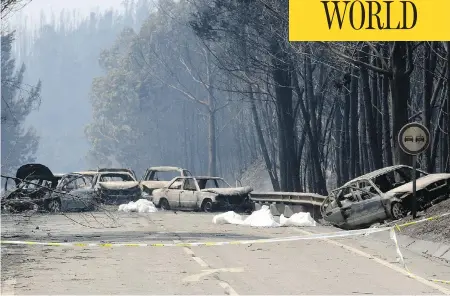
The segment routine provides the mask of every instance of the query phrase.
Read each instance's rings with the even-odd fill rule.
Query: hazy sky
[[[94,10],[98,8],[102,10],[111,8],[112,7],[119,9],[123,0],[33,0],[25,6],[21,11],[21,14],[26,15],[30,22],[39,22],[41,10],[42,11],[49,15],[53,11],[55,15],[59,15],[59,13],[62,9],[66,9],[71,10],[75,9],[79,10],[81,14],[88,15],[90,11]],[[15,22],[15,18],[11,18],[11,23]]]

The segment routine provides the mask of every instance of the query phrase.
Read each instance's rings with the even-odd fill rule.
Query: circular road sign
[[[427,149],[429,145],[430,141],[430,133],[426,127],[418,123],[414,122],[415,123],[409,123],[403,126],[398,135],[398,141],[401,148],[405,153],[412,155],[416,155],[421,153]]]

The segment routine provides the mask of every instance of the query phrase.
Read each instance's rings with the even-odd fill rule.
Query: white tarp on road
[[[134,202],[132,201],[127,204],[121,204],[119,207],[118,211],[127,212],[131,212],[148,213],[157,212],[157,210],[155,206],[152,202],[145,199],[139,199],[138,201]]]
[[[297,213],[293,214],[290,218],[287,218],[283,215],[280,216],[280,223],[276,222],[268,206],[264,205],[260,210],[254,212],[249,216],[244,219],[242,216],[232,211],[220,214],[213,217],[213,224],[228,224],[243,225],[255,227],[271,227],[294,226],[316,226],[316,221],[311,217],[310,213]]]

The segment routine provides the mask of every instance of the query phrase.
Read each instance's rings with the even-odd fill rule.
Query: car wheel
[[[403,218],[406,216],[406,211],[403,205],[399,202],[396,202],[392,204],[391,211],[392,217],[396,220]]]
[[[47,206],[48,211],[53,213],[60,212],[61,210],[61,203],[59,199],[53,199],[51,200],[50,200]]]
[[[168,200],[165,198],[161,198],[159,204],[160,204],[160,208],[164,210],[170,210],[170,206]]]
[[[204,200],[204,201],[202,205],[202,210],[205,212],[212,212],[213,210],[213,205],[212,200],[208,199]]]

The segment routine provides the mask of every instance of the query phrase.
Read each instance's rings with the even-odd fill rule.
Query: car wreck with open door
[[[225,181],[221,178],[217,177],[176,177],[169,184],[160,189],[153,190],[153,202],[156,206],[166,210],[173,209],[199,210],[209,212],[221,209],[226,210],[245,211],[249,211],[253,209],[253,204],[250,200],[249,195],[253,188],[249,187],[232,187]]]
[[[55,189],[58,183],[59,177],[54,175],[46,165],[36,164],[26,164],[22,166],[17,170],[15,178],[6,178],[4,186],[4,193],[1,201],[2,209],[12,212],[19,212],[29,210],[47,210],[46,205],[48,197],[50,192]]]
[[[413,168],[403,165],[398,165],[377,170],[352,180],[348,182],[341,187],[332,191],[321,206],[321,213],[324,220],[338,227],[345,229],[353,229],[369,227],[370,225],[387,220],[396,220],[405,217],[412,209],[413,185]],[[450,195],[450,174],[429,174],[420,170],[416,170],[416,185],[417,207],[418,211],[423,210],[449,197]]]

